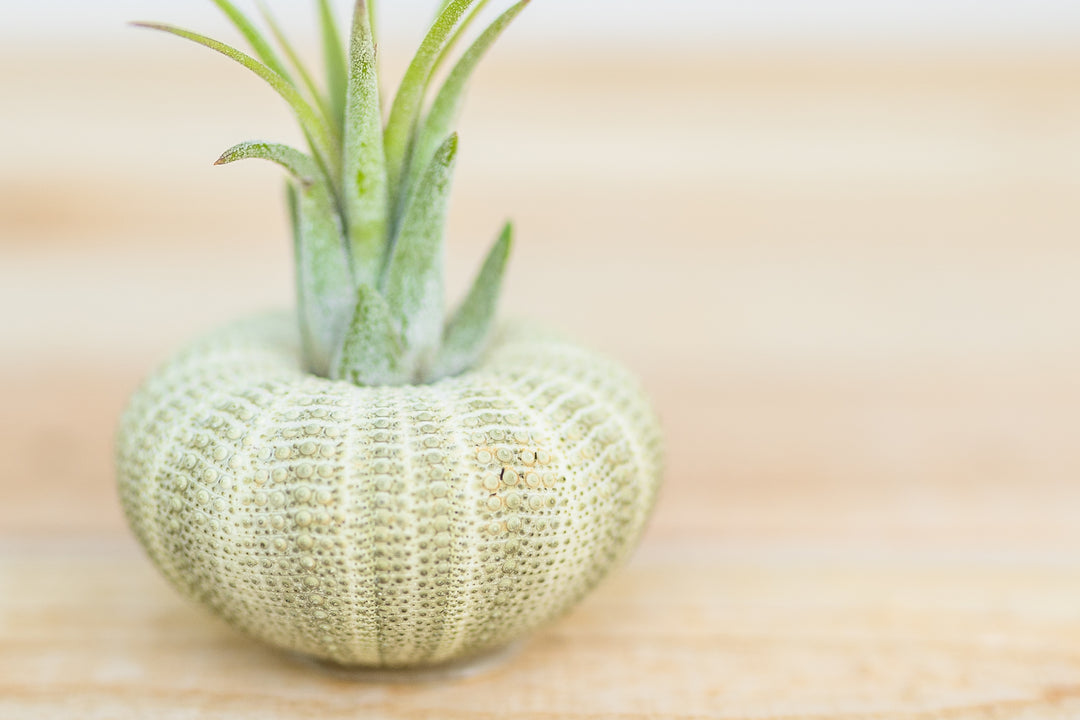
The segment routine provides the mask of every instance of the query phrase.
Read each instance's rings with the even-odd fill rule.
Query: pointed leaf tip
[[[263,142],[243,142],[225,151],[213,165],[218,166],[248,159],[261,159],[275,163],[286,169],[292,175],[306,188],[322,179],[329,184],[315,160],[300,151],[285,145]]]
[[[457,375],[473,366],[483,353],[494,326],[504,276],[513,243],[513,227],[511,223],[507,223],[488,255],[468,295],[447,324],[444,333],[443,342],[433,373],[435,378]]]
[[[355,309],[343,342],[333,363],[334,379],[350,381],[354,384],[372,386],[401,384],[410,378],[403,365],[403,350],[400,336],[395,328],[389,308],[384,298],[370,285],[362,284],[357,288]]]

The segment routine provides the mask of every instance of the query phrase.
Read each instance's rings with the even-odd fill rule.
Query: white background
[[[844,42],[877,44],[882,42],[917,43],[963,47],[973,45],[1075,45],[1080,36],[1080,0],[534,0],[529,21],[514,29],[521,42],[569,43],[648,42],[709,44],[814,43]],[[0,38],[7,42],[36,42],[43,38],[93,38],[106,43],[123,38],[125,20],[156,19],[216,30],[217,13],[208,0],[0,0]],[[380,5],[385,37],[406,39],[419,33],[436,0],[383,0]],[[285,21],[302,29],[309,26],[310,4],[305,0],[268,0],[273,10]],[[343,17],[352,3],[338,0]],[[238,0],[243,8],[253,8],[252,0]]]

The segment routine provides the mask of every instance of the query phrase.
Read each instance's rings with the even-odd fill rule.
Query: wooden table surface
[[[502,220],[513,215],[520,227],[505,312],[557,325],[624,359],[643,376],[664,417],[670,469],[654,521],[639,551],[574,612],[536,636],[501,666],[474,678],[406,685],[343,679],[256,645],[177,597],[156,574],[125,529],[114,494],[110,438],[126,397],[148,369],[192,335],[254,309],[292,302],[279,174],[263,165],[210,168],[219,150],[249,137],[294,139],[287,115],[270,93],[213,57],[157,38],[110,52],[0,50],[0,337],[0,719],[253,718],[624,718],[880,718],[1080,718],[1080,55],[874,51],[699,54],[540,55],[509,49],[480,74],[462,128],[462,158],[452,222],[451,286],[458,292]]]

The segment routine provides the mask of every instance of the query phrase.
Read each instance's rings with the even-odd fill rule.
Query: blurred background
[[[450,286],[460,294],[504,218],[516,219],[519,237],[505,298],[506,315],[537,317],[621,358],[641,375],[666,421],[670,471],[655,521],[632,565],[567,626],[620,637],[634,617],[652,654],[627,654],[603,680],[586,676],[552,701],[600,712],[664,707],[664,687],[685,712],[895,710],[1031,697],[1060,709],[1067,700],[1046,690],[1080,684],[1080,482],[1080,4],[1064,0],[728,1],[536,0],[476,75],[465,115],[450,237]],[[92,541],[118,577],[135,575],[157,603],[171,601],[128,538],[114,497],[110,437],[126,398],[150,368],[196,334],[248,312],[293,302],[281,173],[260,163],[211,168],[220,151],[243,139],[299,142],[286,107],[255,78],[204,48],[123,25],[131,19],[163,20],[239,42],[209,2],[51,0],[0,5],[0,455],[0,566],[11,583],[59,595],[33,568],[65,570],[69,549]],[[382,2],[381,62],[395,84],[431,13],[431,1]],[[316,32],[305,2],[270,2],[314,60]],[[632,679],[656,658],[684,673],[653,693]],[[606,682],[623,694],[587,693]],[[693,644],[693,632],[724,640]]]

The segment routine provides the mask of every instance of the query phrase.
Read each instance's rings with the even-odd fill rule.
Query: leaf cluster
[[[216,164],[255,158],[277,163],[289,173],[288,199],[294,239],[300,326],[306,365],[311,372],[361,385],[391,385],[428,382],[464,371],[477,361],[488,339],[513,238],[508,224],[490,251],[470,292],[449,319],[444,306],[445,225],[458,142],[452,127],[462,105],[467,82],[482,57],[531,0],[520,0],[500,15],[456,58],[455,49],[489,0],[443,0],[394,97],[385,122],[376,53],[375,0],[356,0],[346,48],[329,0],[316,0],[323,45],[325,87],[320,87],[267,7],[259,6],[268,35],[229,0],[212,0],[247,41],[252,54],[185,29],[154,23],[137,23],[193,41],[231,58],[265,80],[291,107],[308,143],[308,152],[275,143],[245,142],[226,150]],[[436,92],[432,87],[442,67],[450,67]]]

